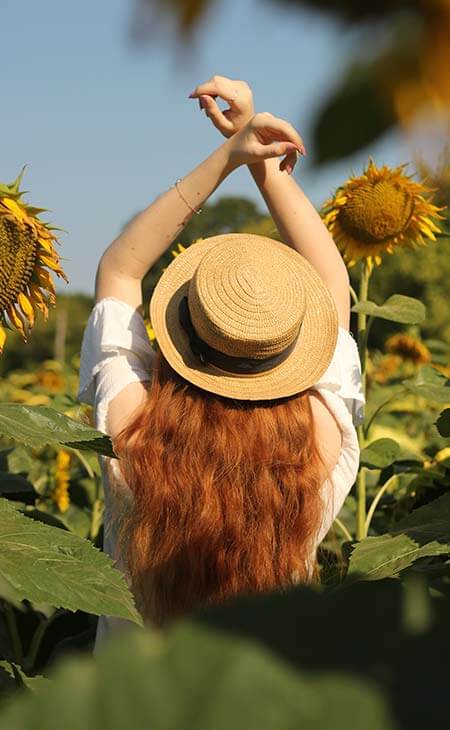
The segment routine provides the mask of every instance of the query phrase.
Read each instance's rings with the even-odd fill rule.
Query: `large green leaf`
[[[407,517],[399,522],[393,530],[386,534],[375,537],[369,537],[356,544],[350,557],[347,581],[362,580],[377,580],[396,576],[420,557],[445,555],[450,553],[450,493],[446,493],[429,504],[415,510]]]
[[[388,438],[380,438],[370,444],[361,450],[360,457],[360,462],[362,466],[373,469],[385,468],[395,461],[400,452],[400,446],[395,440]]]
[[[408,379],[401,382],[409,391],[426,399],[440,403],[450,403],[450,380],[440,372],[431,366],[423,366],[414,378]]]
[[[6,586],[10,586],[17,597],[37,603],[46,603],[73,611],[80,610],[97,615],[104,614],[127,619],[142,625],[142,621],[134,605],[133,599],[121,572],[115,568],[109,556],[92,545],[90,541],[81,538],[67,531],[52,527],[25,516],[8,500],[0,498],[0,575]]]
[[[406,324],[414,324],[422,322],[426,316],[426,309],[424,305],[421,301],[411,297],[397,294],[390,296],[381,306],[371,301],[359,302],[352,307],[351,312],[364,313],[371,316]]]
[[[76,421],[46,406],[31,406],[3,403],[0,407],[0,434],[35,448],[41,447],[47,444],[54,446],[63,445],[84,450],[91,450],[100,454],[115,457],[109,437],[102,433],[82,423]]]

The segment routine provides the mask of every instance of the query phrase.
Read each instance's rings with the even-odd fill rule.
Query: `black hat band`
[[[212,347],[207,343],[198,335],[193,326],[188,305],[188,299],[185,295],[180,302],[178,311],[180,324],[188,335],[191,349],[194,354],[198,357],[202,364],[211,364],[223,370],[236,374],[259,373],[270,370],[285,360],[294,349],[296,344],[301,327],[294,340],[288,347],[275,355],[263,359],[236,357],[228,355]]]

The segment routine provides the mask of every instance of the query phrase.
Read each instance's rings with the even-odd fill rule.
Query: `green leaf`
[[[360,302],[354,305],[351,310],[353,312],[361,313],[391,321],[407,324],[414,324],[422,322],[426,317],[426,309],[424,305],[421,301],[411,297],[397,294],[390,296],[381,306],[372,301]]]
[[[450,493],[446,493],[428,504],[415,510],[409,515],[398,523],[395,528],[388,533],[375,537],[369,537],[356,544],[351,554],[346,581],[363,580],[379,580],[385,578],[397,576],[400,572],[411,565],[417,559],[427,556],[445,555],[450,553]]]
[[[54,446],[62,445],[83,450],[91,450],[103,455],[115,457],[110,440],[108,436],[82,423],[76,421],[46,406],[31,406],[3,403],[0,407],[0,433],[4,436],[26,444],[31,447],[38,448],[48,444]]]
[[[7,472],[0,471],[0,495],[10,494],[25,493],[32,495],[36,495],[37,494],[32,484],[27,479],[20,475],[14,474]]]
[[[4,660],[0,661],[0,671],[5,679],[7,676],[11,681],[11,689],[15,689],[17,686],[24,686],[33,691],[41,689],[50,683],[50,680],[41,675],[36,675],[31,677],[25,674],[22,669],[18,664]]]
[[[6,499],[0,499],[0,575],[14,590],[19,597],[37,603],[46,603],[73,611],[80,610],[97,615],[104,614],[124,618],[142,625],[141,619],[134,605],[132,596],[120,571],[114,567],[113,562],[107,554],[94,547],[91,542],[71,533],[28,518]]]
[[[435,401],[441,403],[446,403],[450,402],[450,380],[440,372],[431,366],[427,365],[422,367],[414,378],[404,380],[402,383],[409,391],[428,400]]]
[[[445,408],[441,413],[436,422],[436,426],[441,436],[448,438],[450,437],[450,408]]]
[[[383,468],[392,464],[396,459],[400,452],[400,445],[392,439],[388,438],[380,438],[370,444],[365,448],[361,449],[360,460],[361,465],[371,469],[376,469]]]

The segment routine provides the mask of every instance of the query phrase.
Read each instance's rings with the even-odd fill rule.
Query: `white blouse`
[[[95,304],[87,322],[82,340],[78,397],[80,401],[94,406],[95,427],[106,434],[106,420],[108,404],[128,383],[150,380],[155,361],[155,352],[152,348],[142,316],[132,307],[116,297],[106,297]],[[339,512],[355,481],[359,463],[360,451],[355,426],[363,423],[365,399],[362,388],[360,360],[356,342],[352,334],[343,327],[339,327],[336,348],[328,368],[313,388],[321,392],[342,430],[343,439],[340,455],[329,480],[323,483],[324,509],[322,524],[318,534],[317,545],[323,540]],[[99,456],[103,482],[105,505],[103,550],[113,558],[129,584],[124,557],[115,553],[116,528],[121,516],[131,504],[132,494],[120,474],[117,460]],[[94,653],[110,633],[128,625],[129,621],[101,615],[98,624]],[[108,478],[106,468],[107,462],[117,477],[112,484]]]

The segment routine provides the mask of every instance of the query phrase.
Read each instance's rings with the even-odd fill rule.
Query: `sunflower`
[[[52,497],[60,512],[66,512],[70,505],[69,489],[70,475],[70,464],[71,458],[70,453],[64,450],[59,450],[57,454],[55,474],[56,478],[56,485]]]
[[[351,178],[342,186],[337,189],[333,197],[325,202],[320,212],[324,221],[349,267],[354,266],[359,259],[366,259],[370,270],[373,266],[381,264],[381,253],[394,253],[394,246],[405,247],[416,247],[427,244],[426,239],[436,240],[435,233],[441,232],[435,221],[444,217],[439,214],[445,207],[438,207],[431,202],[427,195],[435,190],[412,180],[411,176],[404,173],[405,164],[392,168],[385,166],[378,168],[370,157],[369,163],[361,176]]]
[[[408,334],[401,333],[390,336],[385,343],[385,349],[393,355],[397,355],[404,360],[408,360],[417,365],[428,363],[431,361],[431,354],[427,347],[418,339]]]
[[[371,374],[372,379],[376,382],[382,384],[386,382],[395,375],[398,371],[402,361],[401,357],[396,354],[389,354],[391,355],[384,356],[378,363]]]
[[[25,191],[19,191],[25,165],[18,178],[10,185],[0,184],[0,354],[6,339],[5,327],[18,330],[25,341],[35,321],[35,312],[41,311],[46,321],[48,314],[48,305],[55,306],[55,290],[50,271],[68,282],[67,277],[60,265],[60,260],[53,244],[58,241],[52,231],[58,229],[38,219],[38,215],[47,210],[29,205],[20,200]]]

